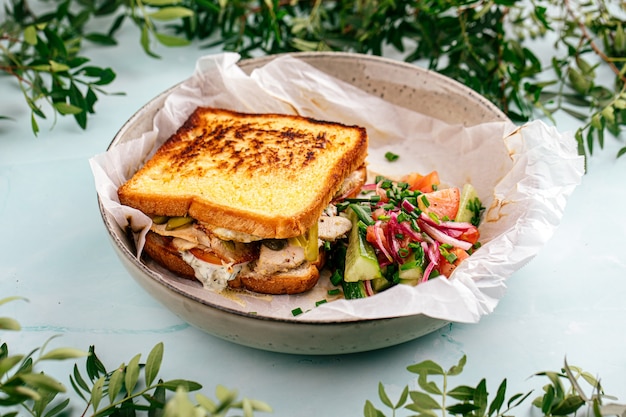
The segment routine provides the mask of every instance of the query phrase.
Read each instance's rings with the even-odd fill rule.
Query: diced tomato
[[[370,243],[375,243],[376,241],[376,232],[374,226],[368,226],[366,229],[366,240]]]
[[[189,250],[189,252],[199,259],[206,262],[214,264],[221,265],[222,263],[222,259],[213,253],[208,251],[203,250],[199,248],[193,248]]]
[[[411,190],[418,190],[424,193],[428,193],[432,192],[440,185],[440,181],[439,176],[436,170],[424,175],[417,173],[411,173],[403,177],[400,181],[408,183]]]
[[[384,255],[383,250],[387,252],[387,253],[391,253],[389,242],[387,238],[387,223],[383,222],[380,227],[374,226],[368,226],[366,230],[366,240],[373,245],[373,247],[378,249],[377,253],[380,260],[385,258],[385,253]],[[377,238],[377,233],[379,235]]]
[[[372,213],[372,218],[376,221],[379,217],[387,214],[386,210],[382,207],[377,207]]]
[[[423,212],[436,214],[441,219],[454,219],[458,211],[460,203],[460,190],[456,187],[451,187],[427,193],[418,197],[418,206]],[[423,198],[427,198],[428,204],[423,201]]]
[[[438,267],[439,273],[445,276],[449,277],[459,264],[470,256],[467,252],[462,249],[454,247],[454,248],[450,249],[449,252],[455,254],[457,258],[455,262],[453,263],[448,262],[444,257],[441,257],[441,261]]]
[[[473,226],[461,234],[458,239],[474,244],[477,243],[480,237],[480,233],[477,227]]]

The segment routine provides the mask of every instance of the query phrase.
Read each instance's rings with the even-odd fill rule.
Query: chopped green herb
[[[300,307],[293,309],[291,312],[293,316],[297,316],[303,313],[302,309]]]
[[[322,304],[327,303],[327,300],[325,299],[321,299],[323,300],[316,301],[315,305],[316,307]]]
[[[356,204],[350,204],[350,206],[349,206],[355,213],[359,219],[361,221],[367,225],[373,225],[374,221],[371,216],[371,211],[369,207],[366,207],[362,205]]]
[[[330,280],[333,285],[340,285],[343,279],[343,276],[339,269],[335,269],[335,270],[332,275],[331,274]]]
[[[478,197],[476,197],[468,202],[468,208],[472,211],[473,215],[470,222],[472,224],[475,226],[478,226],[480,222],[481,215],[485,208]]]
[[[340,294],[340,290],[337,288],[333,289],[329,289],[327,292],[327,294],[332,296]]]
[[[391,152],[387,152],[385,153],[385,157],[388,161],[392,162],[395,161],[399,159],[399,155],[396,154]]]
[[[431,212],[429,213],[428,214],[429,218],[430,218],[438,224],[441,222],[441,221],[437,214],[432,212]]]

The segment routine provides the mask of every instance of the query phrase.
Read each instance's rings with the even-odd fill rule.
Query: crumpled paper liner
[[[293,296],[262,296],[230,291],[219,293],[203,289],[198,282],[182,279],[154,264],[149,265],[178,290],[204,302],[261,316],[291,320],[332,322],[422,314],[452,322],[476,322],[494,309],[506,290],[506,279],[535,256],[552,234],[562,218],[567,198],[580,182],[584,169],[572,135],[561,133],[538,120],[518,127],[509,122],[490,122],[471,127],[450,124],[394,105],[330,76],[291,56],[280,56],[248,75],[237,66],[239,56],[233,52],[199,58],[193,75],[173,89],[155,118],[153,129],[140,137],[114,147],[90,160],[98,194],[106,211],[114,217],[120,228],[126,228],[130,217],[139,253],[151,220],[137,210],[119,205],[116,191],[186,119],[196,106],[211,106],[256,113],[291,113],[366,127],[370,139],[369,168],[373,173],[396,177],[412,172],[425,173],[437,168],[443,183],[460,186],[469,181],[476,188],[486,210],[480,227],[482,247],[457,268],[450,279],[440,277],[414,287],[399,285],[373,297],[357,300],[331,299],[326,292],[332,286],[324,276],[312,292]],[[401,156],[396,162],[388,162],[384,156],[387,150]],[[294,318],[291,311],[300,307],[305,313]],[[316,306],[321,299],[332,301]]]

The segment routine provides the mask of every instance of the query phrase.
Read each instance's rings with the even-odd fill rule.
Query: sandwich
[[[218,108],[198,107],[185,122],[128,181],[118,188],[119,203],[137,209],[152,218],[152,226],[147,234],[143,253],[165,268],[183,277],[196,279],[209,289],[220,291],[228,287],[268,294],[296,294],[311,290],[318,281],[324,262],[324,242],[332,242],[346,235],[352,226],[349,220],[337,214],[336,203],[359,192],[366,179],[365,159],[367,155],[368,140],[365,128],[293,115],[241,113]]]

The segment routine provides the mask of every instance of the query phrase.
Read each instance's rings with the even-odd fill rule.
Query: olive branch
[[[31,127],[36,135],[39,131],[39,123],[51,110],[54,116],[72,116],[84,130],[99,97],[110,93],[105,88],[112,84],[116,75],[114,68],[102,68],[90,64],[82,49],[86,42],[115,48],[119,29],[127,23],[139,29],[139,42],[146,54],[158,60],[157,45],[168,47],[219,47],[226,51],[237,51],[244,57],[298,51],[347,51],[379,55],[393,50],[408,61],[444,74],[470,87],[496,104],[515,122],[520,123],[542,115],[554,121],[557,113],[564,112],[582,123],[576,134],[581,155],[591,155],[598,147],[602,148],[608,135],[621,142],[626,121],[626,41],[625,24],[626,4],[618,0],[462,0],[454,2],[399,0],[332,1],[276,0],[253,1],[197,0],[57,0],[46,2],[34,0],[8,0],[5,6],[5,20],[0,23],[0,70],[18,85],[31,112]],[[554,42],[549,59],[542,63],[535,48],[538,40]],[[626,154],[626,146],[621,146],[616,156]],[[5,115],[2,123],[11,123]]]

